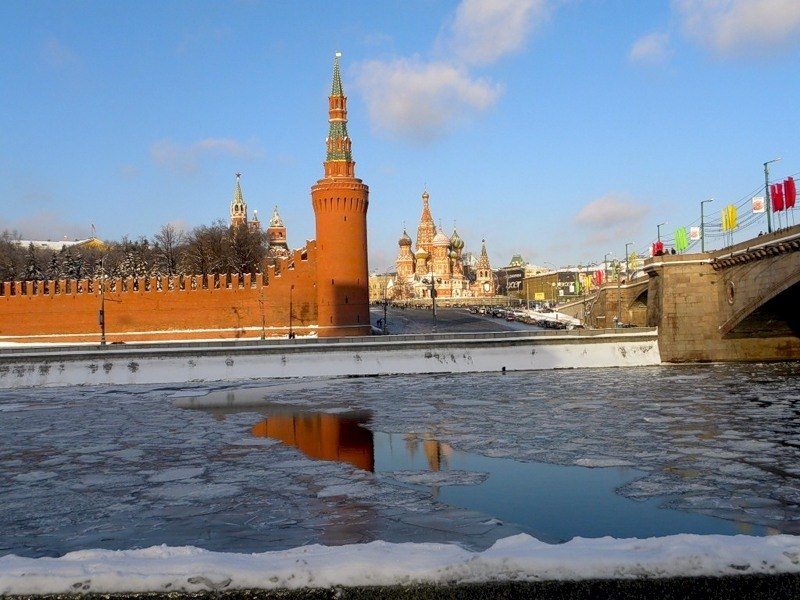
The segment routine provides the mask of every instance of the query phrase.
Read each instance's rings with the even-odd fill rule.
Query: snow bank
[[[12,555],[0,557],[0,594],[30,594],[195,591],[214,589],[286,589],[376,585],[445,584],[494,581],[572,580],[652,577],[800,573],[800,536],[778,535],[769,537],[680,535],[649,539],[577,538],[564,544],[550,545],[523,534],[503,539],[484,552],[471,552],[455,545],[376,542],[336,547],[313,545],[283,551],[254,554],[216,553],[192,547],[157,546],[145,549],[121,551],[91,550],[72,552],[60,558],[24,558]]]

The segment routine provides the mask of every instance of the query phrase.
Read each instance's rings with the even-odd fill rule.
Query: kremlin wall
[[[316,224],[316,240],[293,252],[283,251],[274,256],[262,274],[252,275],[187,276],[113,279],[0,282],[0,342],[55,343],[97,342],[110,343],[188,339],[258,338],[315,334],[320,337],[369,335],[368,283],[366,218],[369,188],[356,176],[347,127],[346,97],[343,92],[338,53],[334,60],[332,90],[329,99],[329,131],[323,177],[310,188]],[[232,225],[247,223],[246,206],[236,203],[241,196],[237,175],[237,191],[231,209]]]

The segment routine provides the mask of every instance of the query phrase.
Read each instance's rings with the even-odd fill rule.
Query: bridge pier
[[[667,362],[744,361],[800,360],[800,225],[789,229],[758,237],[719,251],[684,255],[666,255],[652,258],[645,262],[644,271],[649,277],[647,295],[647,325],[658,327],[661,358]]]

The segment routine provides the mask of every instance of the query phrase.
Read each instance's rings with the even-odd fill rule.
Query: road
[[[478,314],[469,313],[467,309],[461,308],[437,308],[437,333],[448,333],[457,332],[462,333],[491,332],[529,330],[539,330],[539,327]],[[390,334],[415,334],[432,333],[433,323],[432,311],[428,309],[406,309],[394,308],[390,306],[388,310],[388,328]],[[371,322],[376,327],[378,320],[383,318],[383,306],[371,306]]]

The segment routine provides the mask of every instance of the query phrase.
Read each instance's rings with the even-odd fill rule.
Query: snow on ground
[[[191,547],[156,546],[144,549],[121,551],[88,550],[72,552],[60,558],[22,558],[11,555],[0,558],[0,594],[112,593],[119,592],[201,591],[216,587],[230,589],[284,589],[460,583],[488,581],[524,581],[758,574],[800,573],[800,537],[785,535],[767,537],[678,535],[651,539],[576,538],[562,545],[548,545],[524,534],[502,539],[483,552],[471,552],[456,545],[375,542],[337,547],[311,545],[283,551],[254,554],[218,553]]]

